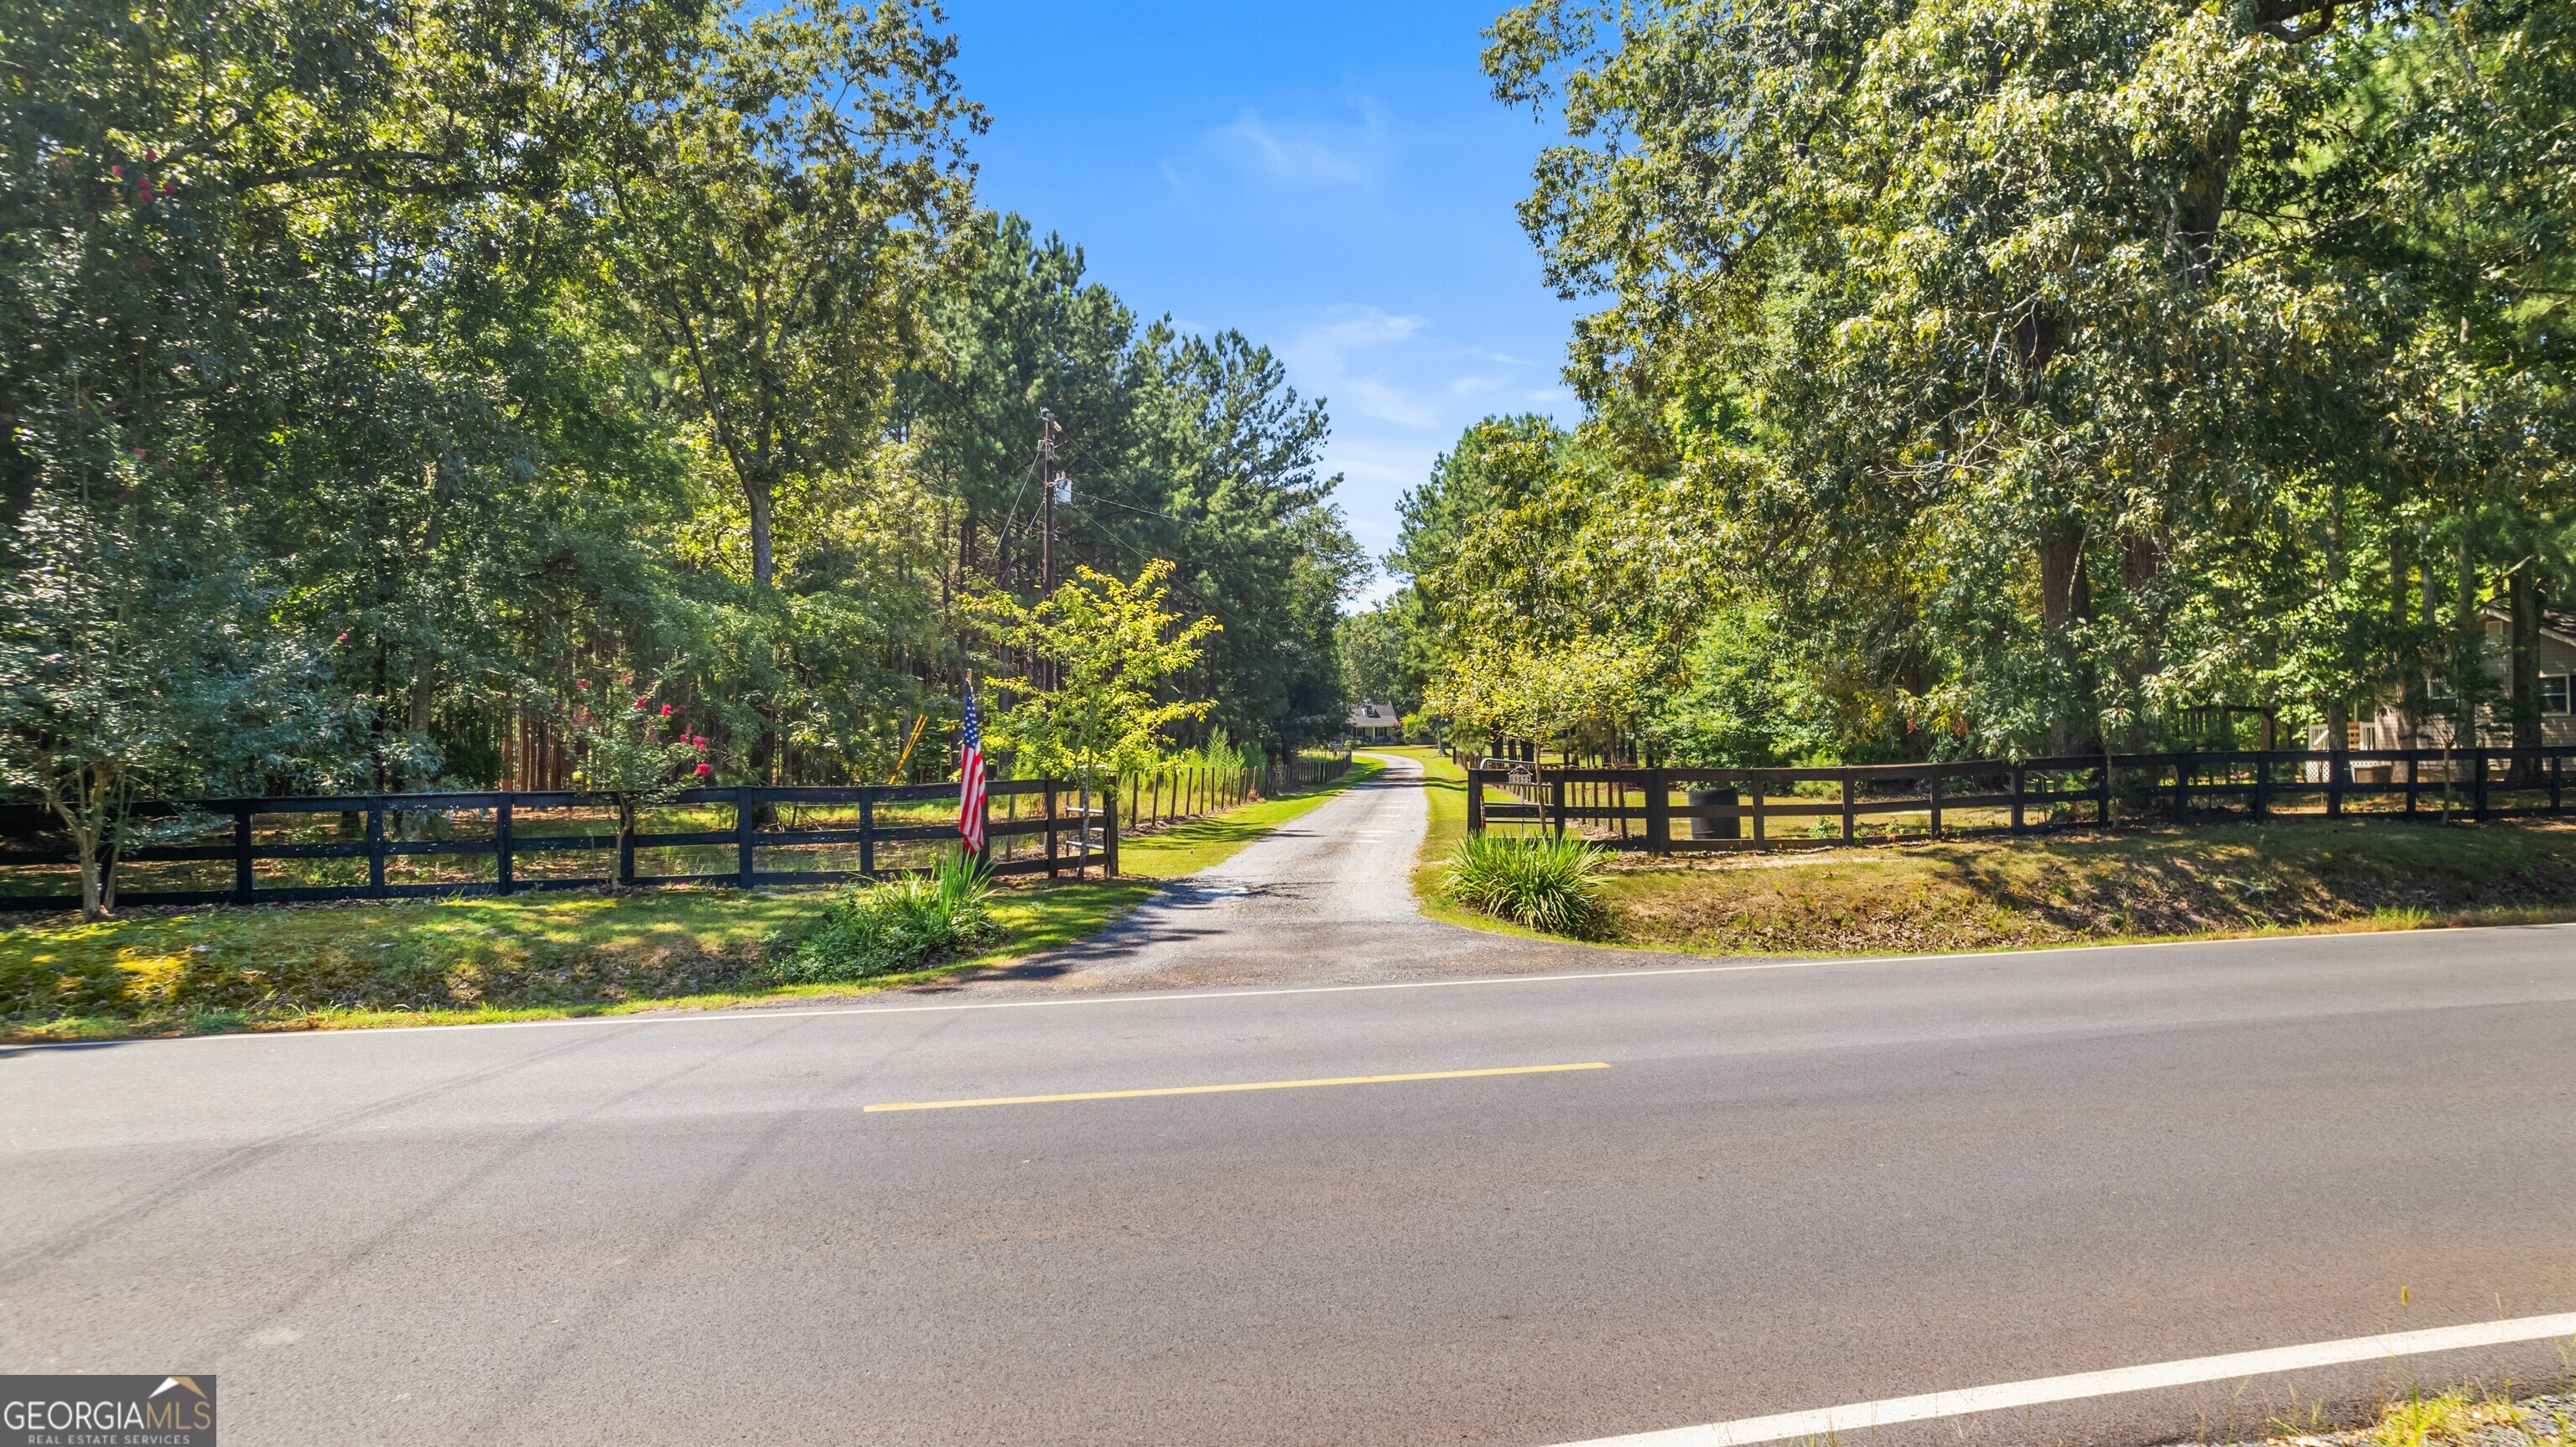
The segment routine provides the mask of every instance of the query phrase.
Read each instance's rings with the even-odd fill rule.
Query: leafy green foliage
[[[1602,304],[1576,327],[1572,373],[1591,413],[1576,433],[1505,417],[1473,427],[1406,509],[1411,634],[1447,702],[1562,741],[1723,734],[1754,675],[1693,637],[1771,627],[1803,701],[1763,685],[1777,727],[1719,750],[1792,757],[1822,721],[1841,755],[2069,750],[2145,738],[2157,717],[2194,704],[2262,702],[2322,722],[2385,704],[2415,718],[2478,710],[2537,741],[2527,621],[2505,686],[2493,681],[2479,610],[2510,605],[2522,620],[2576,583],[2567,366],[2576,26],[2563,6],[2508,0],[2351,7],[2311,0],[2219,7],[2001,0],[1815,6],[1790,0],[1532,1],[1496,21],[1485,61],[1503,100],[1560,108],[1568,136],[1542,157],[1523,215],[1556,286]],[[1603,693],[1572,723],[1491,704],[1582,657],[1634,659],[1646,686]]]
[[[0,358],[0,600],[5,600],[9,788],[71,801],[105,908],[123,799],[134,793],[557,784],[570,760],[602,750],[570,723],[576,683],[625,668],[661,678],[675,724],[751,781],[836,783],[945,772],[937,749],[970,659],[965,597],[1028,585],[1030,508],[1009,514],[1039,406],[1057,406],[1082,483],[1058,553],[1128,577],[1152,556],[1182,560],[1173,584],[1247,615],[1238,651],[1193,664],[1239,738],[1303,738],[1337,706],[1330,626],[1358,563],[1314,463],[1325,424],[1261,347],[1147,326],[1082,274],[1078,251],[976,210],[963,149],[982,121],[949,69],[956,47],[930,4],[816,1],[750,14],[678,0],[446,0],[400,9],[336,0],[157,0],[137,7],[74,0],[31,8],[0,32],[0,324],[15,346]]]
[[[998,943],[1002,934],[990,908],[991,885],[972,856],[956,851],[944,856],[932,873],[845,886],[825,905],[822,924],[791,954],[770,969],[781,984],[841,982],[924,967]]]
[[[1604,853],[1573,834],[1522,839],[1486,832],[1462,836],[1446,860],[1439,887],[1447,898],[1463,906],[1537,930],[1579,938],[1597,937],[1609,922],[1599,877]]]
[[[994,641],[1043,672],[1013,685],[1019,696],[991,725],[992,743],[1014,754],[1013,768],[1025,777],[1122,775],[1144,771],[1162,757],[1166,729],[1209,712],[1209,701],[1168,698],[1167,684],[1187,671],[1219,625],[1210,617],[1184,621],[1164,607],[1171,564],[1158,560],[1146,566],[1133,584],[1086,568],[1032,608],[1002,594],[981,601],[978,609]]]

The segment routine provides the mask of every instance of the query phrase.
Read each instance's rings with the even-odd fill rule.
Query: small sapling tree
[[[562,723],[577,758],[573,779],[579,789],[609,801],[616,813],[617,879],[623,885],[633,881],[633,837],[642,810],[669,802],[684,791],[707,784],[714,773],[707,738],[689,733],[675,706],[656,699],[662,684],[657,680],[637,692],[632,672],[620,671],[610,687],[595,689],[589,680],[576,680],[576,699],[566,706]]]
[[[1164,607],[1170,562],[1156,559],[1130,584],[1086,567],[1031,608],[1003,594],[981,600],[976,608],[989,635],[1023,659],[1050,663],[1054,687],[1015,684],[1021,693],[991,725],[996,741],[1014,751],[1016,769],[1036,774],[1076,777],[1087,790],[1099,778],[1150,768],[1165,749],[1164,731],[1175,723],[1204,717],[1213,701],[1166,698],[1164,683],[1197,663],[1205,639],[1220,629],[1211,618],[1185,619]]]

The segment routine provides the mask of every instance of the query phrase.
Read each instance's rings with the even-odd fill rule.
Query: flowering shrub
[[[666,727],[677,709],[671,703],[656,703],[659,680],[636,689],[632,673],[621,671],[595,710],[586,702],[571,703],[561,720],[577,763],[572,776],[577,789],[609,799],[616,808],[621,878],[640,810],[667,802],[685,790],[706,784],[713,772],[708,739]],[[576,680],[577,693],[593,695],[590,680]],[[609,700],[632,697],[631,706],[613,704]]]

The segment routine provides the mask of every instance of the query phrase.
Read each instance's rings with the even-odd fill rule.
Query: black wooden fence
[[[1586,833],[1610,847],[1665,853],[1693,849],[1761,849],[1857,840],[1865,817],[1920,816],[1926,838],[2136,820],[2205,823],[2303,816],[2483,820],[2565,813],[2567,764],[2576,747],[2537,749],[2195,752],[1781,769],[1559,769],[1491,761],[1468,770],[1469,830],[1502,824]]]
[[[110,854],[118,905],[236,905],[439,896],[487,896],[602,886],[822,884],[902,872],[891,854],[918,854],[956,840],[958,784],[789,788],[741,786],[688,790],[657,809],[719,811],[730,827],[648,833],[651,810],[621,847],[608,799],[565,791],[500,791],[231,799],[136,804],[130,813],[142,825],[182,823],[184,842],[147,842],[149,827]],[[1118,875],[1119,792],[1084,791],[1074,780],[994,780],[988,787],[986,860],[995,875]],[[0,805],[0,912],[78,908],[76,860],[49,810]],[[1330,759],[1291,759],[1256,775],[1167,779],[1194,813],[1239,803],[1248,787],[1270,792],[1338,779],[1350,763],[1347,753]],[[333,861],[364,862],[364,883],[262,882],[263,864],[318,873]],[[637,854],[676,849],[727,860],[729,869],[638,874]],[[226,887],[166,888],[133,878],[136,866],[198,866],[194,873],[230,874]],[[763,851],[825,852],[849,868],[764,868]],[[525,863],[571,856],[598,860],[606,871],[522,870]],[[810,828],[781,815],[820,810],[845,821]],[[444,875],[412,882],[388,878],[393,871]],[[43,875],[26,893],[13,890],[27,872]],[[320,816],[341,816],[334,829],[317,828]],[[228,840],[203,842],[230,822]]]
[[[577,793],[501,791],[239,799],[140,804],[132,812],[141,821],[230,817],[232,838],[226,843],[147,844],[118,851],[115,867],[162,863],[230,863],[228,889],[117,888],[119,905],[251,904],[402,897],[501,895],[604,885],[720,884],[742,886],[828,883],[897,872],[878,857],[885,846],[923,846],[956,840],[957,783],[910,786],[708,788],[680,793],[668,807],[730,809],[729,829],[635,833],[620,845],[606,800]],[[992,782],[988,798],[1026,803],[1025,818],[988,817],[987,843],[1030,835],[1042,845],[1029,857],[991,863],[995,873],[1059,875],[1095,864],[1109,877],[1118,873],[1115,801],[1096,798],[1086,811],[1074,782],[1042,779]],[[55,822],[44,811],[17,805],[0,812],[0,866],[51,866],[55,875],[75,859],[62,847],[32,847]],[[317,841],[263,842],[255,825],[262,817],[322,815],[363,818],[363,837]],[[261,863],[363,859],[365,884],[263,885],[257,880]],[[727,850],[733,866],[723,871],[638,875],[636,853],[656,849]],[[855,868],[771,869],[760,867],[763,849],[855,846]],[[485,877],[408,883],[388,881],[388,864],[422,857],[454,857]],[[522,875],[522,860],[567,851],[607,856],[612,873]],[[782,806],[856,813],[854,824],[789,828],[774,822]],[[0,894],[0,910],[52,910],[79,906],[77,893]],[[583,833],[528,832],[520,826],[532,813],[579,810],[592,817],[571,820]],[[423,823],[469,815],[479,832],[463,837],[397,837],[442,832]]]

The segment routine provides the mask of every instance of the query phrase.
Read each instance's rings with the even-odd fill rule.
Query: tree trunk
[[[48,801],[74,840],[81,882],[83,920],[94,922],[113,914],[115,887],[112,852],[115,846],[112,827],[119,813],[117,792],[84,773],[78,780],[76,800],[48,792]]]
[[[2508,586],[2511,619],[2509,660],[2511,743],[2516,750],[2540,748],[2544,740],[2539,695],[2538,649],[2542,601],[2535,573],[2538,559],[2528,559],[2511,574]],[[2512,777],[2526,783],[2536,774],[2536,759],[2518,757],[2512,762]]]
[[[2043,635],[2050,652],[2063,669],[2076,697],[2069,703],[2076,711],[2062,714],[2051,730],[2050,752],[2061,755],[2092,751],[2099,724],[2090,716],[2091,682],[2077,653],[2072,634],[2076,626],[2090,618],[2091,596],[2083,558],[2084,535],[2080,523],[2062,517],[2044,526],[2037,544]]]
[[[2402,533],[2392,528],[2389,534],[2390,591],[2389,598],[2391,625],[2401,630],[2407,625],[2412,593],[2412,567],[2406,551]]]
[[[56,812],[64,821],[75,842],[81,888],[81,907],[83,920],[94,922],[103,918],[110,908],[104,897],[98,830],[80,825],[74,810],[57,803]]]
[[[772,532],[773,488],[767,481],[745,479],[745,489],[748,503],[753,581],[763,591],[773,584],[773,545]]]

